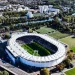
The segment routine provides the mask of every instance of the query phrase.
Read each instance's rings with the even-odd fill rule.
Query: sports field
[[[36,30],[36,32],[43,34],[48,34],[48,35],[57,39],[59,39],[69,36],[68,34],[62,33],[58,31],[51,28],[45,27],[46,26],[42,27],[41,28]]]
[[[34,43],[27,44],[23,44],[22,47],[27,50],[27,52],[33,55],[38,56],[46,56],[51,54],[50,50],[49,50],[36,42],[32,42]],[[34,50],[39,52],[38,53],[34,52]]]
[[[66,75],[75,75],[75,68],[74,68],[70,70],[65,72]]]
[[[70,49],[74,51],[75,53],[75,38],[72,38],[72,36],[67,36],[69,37],[66,37],[62,39],[59,40],[69,45]]]

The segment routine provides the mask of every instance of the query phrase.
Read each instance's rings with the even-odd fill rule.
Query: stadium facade
[[[40,34],[34,33],[18,32],[20,33],[13,33],[11,37],[8,41],[8,46],[6,48],[6,52],[8,55],[10,59],[13,63],[13,64],[17,64],[15,63],[19,61],[25,65],[27,65],[37,67],[49,67],[54,66],[60,63],[65,59],[66,55],[66,49],[64,45],[58,41],[51,37],[50,37],[47,35]],[[35,56],[28,53],[27,50],[26,50],[20,46],[20,45],[17,41],[17,39],[19,39],[23,37],[27,37],[28,35],[30,38],[32,37],[36,38],[35,37],[41,38],[39,39],[43,40],[41,39],[45,40],[46,44],[43,43],[43,47],[44,46],[48,47],[47,46],[49,47],[49,43],[53,44],[52,45],[52,48],[51,49],[53,52],[53,54],[46,56]],[[42,42],[40,43],[42,44]],[[47,43],[48,41],[48,45]]]

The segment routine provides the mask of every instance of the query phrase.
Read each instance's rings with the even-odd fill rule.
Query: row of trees
[[[27,13],[27,11],[18,12],[14,12],[6,11],[8,12],[4,12],[3,15],[5,17],[7,17],[8,15],[9,18],[14,17],[18,17],[25,16]]]
[[[56,68],[60,71],[61,71],[65,68],[72,68],[73,66],[71,63],[72,59],[73,61],[74,56],[74,52],[71,50],[67,52],[67,57],[63,62],[56,66]]]
[[[48,20],[50,18],[48,17],[40,16],[31,18],[23,17],[8,17],[11,15],[6,14],[4,18],[0,18],[0,23],[5,26],[5,25],[8,26],[6,25],[10,26],[12,24],[22,23],[35,21]]]
[[[4,29],[4,26],[7,26],[11,29],[15,29],[13,28],[17,29],[21,29],[23,25],[24,26],[28,26],[30,28],[37,29],[41,27],[41,26],[45,26],[50,27],[54,29],[58,30],[62,32],[66,32],[75,33],[75,24],[74,23],[68,24],[69,23],[64,23],[60,22],[58,18],[57,17],[52,21],[48,22],[44,22],[40,23],[41,22],[37,23],[29,23],[28,21],[28,24],[24,23],[19,23],[21,22],[25,22],[25,20],[23,19],[13,20],[15,19],[8,19],[8,18],[3,21],[2,22],[0,26],[0,28],[3,27]]]
[[[70,16],[66,16],[62,17],[62,20],[67,22],[70,23],[74,23],[75,21],[75,16],[71,16],[70,14]]]

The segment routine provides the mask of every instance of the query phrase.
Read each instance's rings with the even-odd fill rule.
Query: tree
[[[0,75],[3,75],[3,73],[4,72],[0,71]]]
[[[40,75],[50,75],[50,71],[46,68],[42,69],[41,68]]]
[[[0,75],[9,75],[9,71],[8,73],[5,69],[4,71],[0,71]]]
[[[10,39],[10,35],[9,34],[5,34],[4,38],[6,39]]]
[[[10,30],[14,30],[15,26],[14,25],[10,25]]]
[[[64,69],[65,65],[66,64],[62,63],[56,66],[59,71],[62,71]]]
[[[4,70],[3,73],[3,75],[9,75],[9,73],[8,72]]]
[[[0,16],[0,23],[2,23],[2,18]]]
[[[71,62],[69,58],[66,58],[64,61],[65,64],[67,68],[69,68],[71,63],[69,62]]]
[[[74,33],[75,28],[75,24],[72,24],[70,28],[72,29],[72,33]]]
[[[68,57],[71,61],[73,59],[74,53],[71,49],[67,54],[68,54]]]
[[[29,33],[32,33],[33,31],[33,30],[29,28]]]

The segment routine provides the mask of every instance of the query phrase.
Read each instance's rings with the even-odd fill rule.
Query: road
[[[12,64],[7,63],[0,59],[0,67],[1,67],[14,74],[15,75],[31,75],[26,72],[16,67],[11,65]]]

